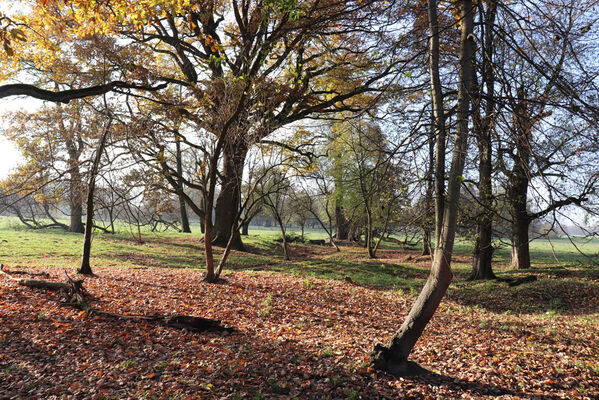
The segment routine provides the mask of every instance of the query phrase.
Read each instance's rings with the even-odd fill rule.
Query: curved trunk
[[[226,247],[239,210],[239,206],[241,202],[241,186],[244,164],[248,149],[244,143],[235,143],[224,147],[222,159],[223,165],[221,189],[216,201],[215,208],[215,219],[213,227],[213,238],[212,243],[218,246]],[[236,250],[243,250],[243,245],[240,235],[235,235],[235,239],[231,247]]]
[[[445,200],[440,238],[437,244],[429,278],[400,329],[386,346],[376,344],[372,354],[372,364],[377,369],[384,370],[395,375],[409,375],[424,372],[417,364],[407,361],[411,351],[438,307],[448,288],[453,275],[450,267],[457,223],[459,196],[466,154],[470,98],[473,86],[472,58],[474,54],[474,42],[472,37],[473,25],[473,5],[472,0],[461,0],[460,6],[462,25],[459,67],[457,125],[455,139],[455,144],[448,184],[447,196]],[[435,0],[429,0],[430,8],[436,11],[436,4]]]

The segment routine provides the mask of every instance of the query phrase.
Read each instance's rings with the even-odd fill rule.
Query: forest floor
[[[377,260],[369,260],[363,248],[343,247],[340,254],[325,246],[292,245],[292,262],[283,262],[277,242],[255,236],[248,240],[250,253],[235,252],[229,268],[220,284],[202,282],[201,242],[194,236],[168,234],[148,236],[142,244],[123,236],[98,235],[94,241],[93,277],[86,277],[83,284],[91,304],[99,310],[125,314],[192,315],[220,320],[235,332],[191,332],[147,322],[127,321],[83,312],[61,303],[61,296],[56,292],[20,286],[5,277],[0,277],[0,399],[62,399],[77,398],[104,399],[396,399],[400,398],[599,399],[599,269],[581,264],[539,264],[527,271],[510,271],[499,261],[495,267],[500,277],[535,274],[539,280],[512,288],[501,282],[468,282],[468,254],[457,254],[453,264],[456,276],[443,303],[414,350],[412,359],[431,371],[430,375],[401,379],[372,370],[368,364],[370,351],[377,342],[386,342],[400,325],[428,274],[429,260],[416,250],[382,249]],[[36,232],[0,229],[0,262],[17,276],[63,281],[65,271],[74,276],[81,236],[52,231]]]

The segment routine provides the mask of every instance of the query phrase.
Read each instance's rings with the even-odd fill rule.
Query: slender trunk
[[[392,202],[388,202],[390,203],[387,206],[387,212],[381,233],[380,234],[373,249],[373,256],[376,257],[376,254],[384,237],[389,225],[390,217],[391,219]]]
[[[81,263],[78,273],[85,275],[91,275],[93,274],[90,263],[91,249],[91,243],[93,228],[94,195],[96,177],[98,173],[99,166],[101,158],[110,129],[111,123],[113,121],[110,120],[104,130],[100,138],[94,159],[91,167],[88,185],[88,191],[86,203],[86,218],[83,248]]]
[[[439,70],[439,30],[436,1],[429,1],[428,10],[431,35],[429,46],[430,78],[433,109],[433,114],[436,137],[436,145],[435,186],[435,240],[438,244],[439,242],[443,220],[445,188],[445,165],[446,133],[445,118],[443,102],[443,96]]]
[[[479,154],[479,181],[478,185],[479,199],[477,230],[477,234],[473,260],[473,267],[470,279],[479,279],[483,280],[494,279],[495,275],[492,269],[493,248],[492,243],[492,225],[493,205],[492,182],[492,148],[491,135],[495,113],[494,78],[492,59],[494,51],[493,38],[493,27],[497,5],[496,1],[491,1],[488,6],[487,12],[484,18],[485,22],[484,26],[485,30],[483,40],[483,79],[486,90],[485,102],[486,100],[485,117],[481,119],[480,112],[480,98],[476,97],[473,115]]]
[[[282,240],[284,256],[285,260],[290,260],[288,245],[286,237],[286,231],[281,217],[278,211],[274,205],[271,207],[276,220],[279,225],[282,235]]]
[[[231,230],[234,224],[234,220],[238,212],[241,199],[241,184],[244,165],[247,152],[247,146],[243,143],[228,144],[224,147],[222,156],[223,168],[222,182],[221,189],[216,201],[213,244],[223,247],[225,248],[231,235]],[[240,235],[235,235],[235,240],[233,244],[233,249],[239,250],[243,250],[243,245]]]
[[[203,234],[205,234],[205,222],[204,218],[200,218],[200,232]],[[205,203],[202,197],[200,200],[200,208],[206,213],[208,212],[205,206]]]
[[[368,252],[369,258],[373,259],[376,258],[376,257],[373,244],[373,234],[372,227],[370,221],[370,217],[368,223],[367,221],[366,238],[366,247]]]
[[[423,246],[421,255],[432,255],[432,245],[431,241],[430,228],[433,218],[432,214],[433,208],[434,173],[435,169],[434,161],[435,163],[435,130],[432,128],[428,142],[429,148],[429,153],[428,168],[426,180],[427,185],[424,202],[425,209],[422,216]],[[434,111],[431,114],[434,126]]]
[[[204,242],[206,262],[206,271],[205,280],[210,283],[213,283],[217,280],[215,272],[214,263],[214,256],[213,252],[212,243],[210,239],[212,231],[212,223],[207,219],[211,218],[207,212],[206,215],[204,224],[205,228],[204,237]]]
[[[235,231],[232,231],[232,234],[227,243],[215,272],[215,280],[218,280],[227,261],[229,256],[232,249],[233,243],[235,242],[235,238],[234,235],[236,235]]]
[[[175,144],[176,142],[176,166],[177,170],[179,191],[183,193],[183,181],[182,154],[181,150],[180,137],[176,132]],[[187,233],[191,233],[188,215],[184,198],[180,195],[178,195],[181,222],[182,232]]]
[[[438,307],[448,288],[453,275],[450,267],[457,223],[459,196],[466,154],[470,100],[472,92],[472,64],[471,59],[474,55],[474,45],[472,36],[473,26],[473,5],[472,0],[461,0],[460,5],[462,21],[459,63],[457,121],[455,143],[448,185],[448,191],[445,203],[444,215],[440,238],[436,246],[434,259],[429,277],[422,291],[399,330],[387,346],[376,345],[373,351],[372,358],[373,366],[377,369],[384,370],[396,375],[403,375],[423,372],[421,368],[407,360],[414,346]],[[436,10],[436,0],[429,0],[430,9]]]
[[[327,227],[317,213],[312,210],[310,210],[311,214],[313,215],[317,222],[327,234],[331,243],[335,248],[338,253],[340,249],[335,240],[332,233],[332,219],[329,212],[327,210],[327,214],[329,222],[329,226],[327,229]],[[313,230],[316,227],[314,223],[312,226]]]

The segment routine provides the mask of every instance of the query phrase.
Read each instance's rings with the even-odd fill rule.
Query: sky
[[[5,139],[3,136],[0,128],[0,180],[4,179],[9,173],[12,168],[16,167],[18,162],[23,159],[13,143]],[[6,127],[5,126],[5,122],[2,117],[5,113],[22,109],[29,111],[34,111],[44,103],[40,100],[29,98],[12,96],[10,97],[0,99],[0,127]]]
[[[9,173],[11,168],[15,167],[21,159],[21,155],[13,143],[5,139],[0,130],[0,180],[4,179]],[[30,99],[15,97],[9,97],[0,99],[0,125],[4,127],[5,122],[1,117],[7,112],[15,111],[20,109],[33,110],[37,108],[41,102],[35,99]]]
[[[0,180],[4,179],[9,173],[11,168],[16,166],[20,158],[20,154],[15,147],[14,144],[5,139],[0,136]]]

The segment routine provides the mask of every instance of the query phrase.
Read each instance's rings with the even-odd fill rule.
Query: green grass
[[[599,267],[593,266],[570,245],[568,239],[552,239],[557,258],[557,262],[547,241],[536,240],[531,243],[533,269],[522,271],[509,270],[509,248],[496,251],[494,269],[499,276],[519,276],[533,273],[540,279],[536,282],[511,288],[500,282],[467,282],[471,267],[469,262],[473,244],[459,240],[455,247],[457,261],[452,264],[455,277],[447,297],[465,307],[481,306],[493,312],[531,313],[586,314],[593,316],[599,312]],[[277,228],[250,229],[250,235],[243,238],[249,252],[233,252],[225,271],[244,271],[252,273],[285,273],[304,277],[308,286],[311,278],[319,278],[343,280],[349,278],[355,283],[383,290],[393,290],[413,297],[419,292],[428,275],[429,264],[425,260],[419,263],[394,259],[368,260],[365,249],[357,247],[345,248],[339,253],[323,246],[292,245],[292,261],[283,261],[281,244],[274,240],[281,236]],[[198,226],[194,226],[194,234],[184,234],[175,232],[157,233],[143,231],[143,244],[136,241],[128,230],[112,234],[96,232],[92,247],[92,267],[145,268],[176,268],[203,269],[204,263],[203,246]],[[0,262],[15,268],[22,266],[46,266],[71,269],[78,267],[83,235],[68,233],[60,229],[34,230],[24,229],[12,219],[0,216]],[[576,239],[580,247],[597,259],[599,240],[590,241]],[[306,230],[306,237],[312,239],[326,237],[324,231]],[[412,256],[416,258],[419,252],[413,250]],[[216,248],[217,256],[223,250]]]

